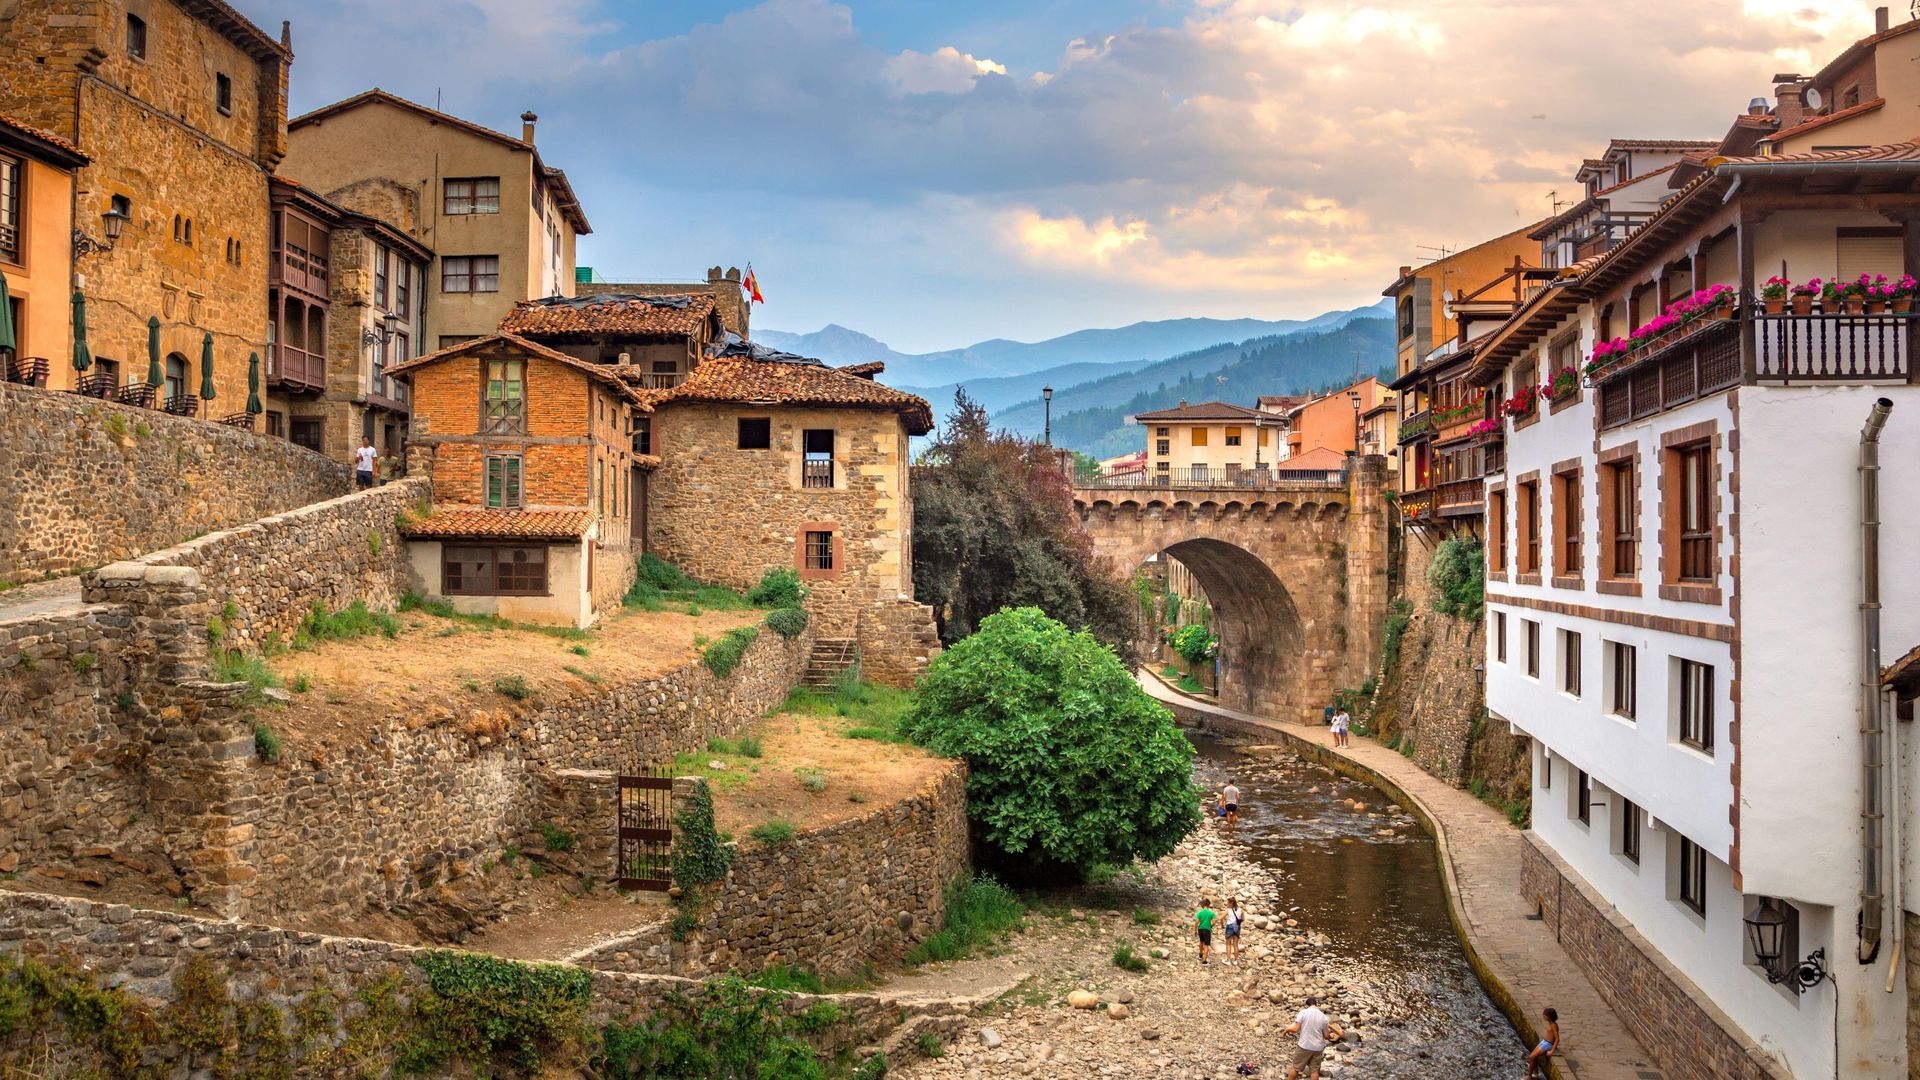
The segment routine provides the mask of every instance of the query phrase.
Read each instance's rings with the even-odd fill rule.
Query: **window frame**
[[[1575,818],[1584,826],[1590,827],[1592,823],[1593,791],[1592,776],[1584,770],[1576,770],[1574,797],[1575,801]]]
[[[1676,729],[1677,741],[1702,753],[1713,755],[1715,751],[1714,669],[1712,665],[1684,658],[1676,658]]]
[[[551,577],[552,545],[531,543],[496,544],[444,542],[441,551],[441,593],[448,596],[551,596]],[[478,587],[468,587],[462,574],[450,576],[449,567],[457,562],[452,557],[456,552],[488,552],[487,565],[491,579]],[[506,566],[529,567],[537,565],[540,569],[537,584],[525,573],[510,576],[522,583],[515,587],[503,587],[501,569]],[[539,560],[518,560],[502,556],[538,550],[541,554]],[[458,588],[451,583],[456,576],[461,580]]]
[[[1517,547],[1519,562],[1517,572],[1523,575],[1539,576],[1542,572],[1540,487],[1537,477],[1517,484],[1521,495],[1518,511],[1520,518],[1522,536]]]
[[[1609,691],[1608,714],[1630,722],[1637,722],[1637,700],[1638,688],[1637,665],[1637,646],[1619,641],[1607,641],[1611,671]]]
[[[484,454],[482,476],[484,505],[491,509],[521,509],[525,506],[524,473],[524,455],[518,451]],[[496,468],[498,472],[499,489],[496,496]]]
[[[1555,526],[1554,547],[1554,577],[1579,580],[1584,574],[1582,487],[1582,471],[1576,468],[1553,473]]]
[[[1485,527],[1487,536],[1488,574],[1503,577],[1507,570],[1507,539],[1506,535],[1507,493],[1505,487],[1495,487],[1488,490]]]
[[[222,72],[216,72],[215,102],[217,111],[226,116],[231,116],[233,109],[233,94],[231,77]]]
[[[519,359],[481,359],[480,420],[482,434],[523,435],[527,433],[528,415],[526,385],[526,361]],[[497,381],[503,392],[496,399],[493,388]],[[508,387],[517,387],[517,394],[510,395],[505,392]],[[494,376],[496,364],[501,368],[499,379]],[[516,370],[519,378],[509,377]]]
[[[737,436],[736,449],[744,451],[768,450],[772,448],[771,417],[750,417],[742,416],[737,418]],[[756,425],[754,433],[750,436],[749,425]]]
[[[1601,522],[1602,530],[1603,578],[1616,581],[1634,580],[1638,571],[1639,517],[1639,482],[1636,458],[1627,458],[1602,464],[1606,513]]]
[[[1620,853],[1623,858],[1636,865],[1641,863],[1643,850],[1641,825],[1639,807],[1632,801],[1622,797],[1618,798],[1621,808],[1620,824],[1621,832]]]
[[[133,12],[128,12],[125,20],[126,38],[126,54],[129,58],[143,62],[148,59],[148,27],[145,19]]]
[[[1678,837],[1678,868],[1676,886],[1676,898],[1689,909],[1704,918],[1707,906],[1706,885],[1706,853],[1704,848],[1682,835]]]
[[[1678,477],[1678,516],[1675,527],[1677,570],[1677,582],[1693,584],[1712,584],[1716,579],[1715,569],[1713,452],[1710,442],[1703,441],[1674,448]]]
[[[0,152],[0,261],[19,266],[25,266],[25,231],[22,222],[28,209],[25,187],[27,177],[26,158],[16,154]],[[9,244],[4,238],[8,232],[13,236]]]
[[[499,257],[495,255],[468,255],[464,256],[445,256],[441,257],[442,277],[441,291],[445,294],[468,295],[499,292]],[[488,287],[480,287],[484,278],[489,282]],[[452,285],[456,280],[462,284],[459,288]]]
[[[380,244],[375,244],[375,252],[373,260],[373,296],[376,308],[383,313],[389,311],[389,287],[390,253],[388,248]]]
[[[1530,678],[1538,680],[1540,675],[1540,623],[1536,620],[1522,619],[1525,644],[1526,675]]]
[[[802,569],[815,572],[831,572],[835,570],[834,547],[835,534],[833,530],[809,529],[802,532],[804,553]]]
[[[1505,664],[1508,658],[1507,612],[1495,610],[1492,629],[1495,647],[1495,662]]]
[[[499,176],[444,177],[443,185],[442,216],[459,217],[500,213],[501,186]],[[484,192],[483,185],[491,185],[491,194]],[[464,207],[456,208],[456,200]]]
[[[1576,699],[1582,697],[1583,677],[1582,659],[1583,635],[1576,630],[1563,628],[1558,631],[1561,647],[1561,692]]]
[[[805,489],[829,490],[837,487],[838,473],[836,453],[837,429],[806,428],[801,431],[801,487]],[[823,451],[811,447],[823,440],[828,448]],[[824,434],[824,440],[816,437]]]

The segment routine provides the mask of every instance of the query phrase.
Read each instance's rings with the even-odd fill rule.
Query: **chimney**
[[[292,47],[290,27],[290,21],[283,20],[281,29],[280,42],[283,48],[289,52],[292,52]]]
[[[1187,399],[1179,399],[1179,408],[1185,408],[1189,405]]]
[[[1409,265],[1402,265],[1399,270],[1399,277],[1404,278],[1411,274],[1413,268]]]
[[[1890,19],[1889,8],[1885,6],[1875,8],[1875,18],[1876,34],[1886,33],[1890,26]]]
[[[523,121],[522,132],[522,140],[530,144],[534,142],[535,134],[535,124],[538,119],[537,114],[530,110],[522,113],[519,118]]]
[[[631,352],[623,351],[618,354],[618,364],[622,366],[629,366],[632,362]]]
[[[1768,110],[1768,103],[1766,98],[1757,96],[1751,99],[1747,111],[1749,115],[1765,115]]]
[[[1803,93],[1805,85],[1797,74],[1775,75],[1776,116],[1781,132],[1799,126],[1805,119],[1805,111]]]

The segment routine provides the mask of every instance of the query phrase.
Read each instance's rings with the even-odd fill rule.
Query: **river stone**
[[[1160,1038],[1160,1034],[1157,1030],[1149,1028],[1144,1030],[1141,1036],[1144,1041],[1154,1041]]]
[[[994,1028],[981,1028],[978,1034],[979,1040],[985,1048],[990,1050],[999,1047],[1004,1041],[1001,1035]]]
[[[1122,1004],[1132,1004],[1134,997],[1131,992],[1123,991],[1115,997],[1115,1001]]]
[[[1108,1005],[1106,1011],[1109,1017],[1116,1020],[1122,1020],[1128,1018],[1129,1014],[1129,1010],[1126,1005],[1118,1002],[1115,1002]]]
[[[1074,1009],[1091,1009],[1099,1005],[1099,995],[1084,989],[1077,989],[1067,994],[1067,1003]]]

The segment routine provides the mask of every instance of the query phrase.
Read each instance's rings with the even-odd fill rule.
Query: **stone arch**
[[[1205,591],[1213,607],[1215,628],[1221,639],[1220,699],[1241,708],[1270,715],[1290,715],[1307,653],[1306,630],[1290,591],[1263,559],[1239,545],[1212,538],[1195,538],[1171,544],[1161,552],[1186,566]]]

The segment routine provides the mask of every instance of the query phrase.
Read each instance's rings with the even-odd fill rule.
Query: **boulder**
[[[984,1047],[991,1050],[1001,1046],[1004,1040],[1001,1035],[993,1028],[981,1028],[978,1034],[979,1040]]]
[[[1128,1006],[1119,1002],[1115,1002],[1108,1005],[1106,1011],[1109,1017],[1116,1020],[1121,1020],[1126,1019],[1130,1015]]]
[[[1076,989],[1067,995],[1067,1004],[1076,1009],[1091,1009],[1099,1005],[1099,996],[1091,991],[1083,989]]]

